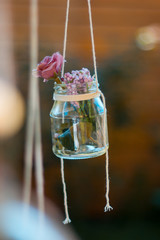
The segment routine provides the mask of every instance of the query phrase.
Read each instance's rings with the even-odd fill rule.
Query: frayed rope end
[[[63,222],[63,224],[67,224],[71,223],[71,220],[68,218],[66,218]]]
[[[104,208],[104,212],[110,211],[114,209],[109,205],[106,205]]]

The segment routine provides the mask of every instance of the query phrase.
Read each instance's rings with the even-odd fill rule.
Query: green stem
[[[87,115],[84,108],[85,102],[83,99],[82,104],[80,104],[80,107],[82,111],[84,116],[86,117]]]
[[[90,100],[87,101],[89,112],[89,118],[91,118],[91,104]]]

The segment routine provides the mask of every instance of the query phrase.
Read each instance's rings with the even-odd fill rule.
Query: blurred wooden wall
[[[96,50],[99,73],[104,72],[113,69],[113,75],[111,71],[107,78],[100,79],[106,97],[109,110],[110,165],[111,187],[111,201],[114,208],[129,211],[133,213],[138,212],[143,212],[148,206],[152,207],[151,201],[152,197],[158,188],[160,164],[160,113],[159,109],[160,99],[160,58],[159,54],[160,48],[157,48],[149,52],[145,52],[138,50],[135,44],[136,31],[141,27],[156,23],[160,25],[160,0],[91,0],[93,17]],[[86,160],[74,162],[65,162],[66,174],[66,178],[68,186],[69,203],[74,215],[76,208],[77,214],[89,216],[102,215],[105,202],[104,196],[105,190],[105,169],[104,171],[105,157],[90,160]],[[5,3],[11,8],[13,29],[13,39],[17,72],[17,83],[27,99],[29,60],[29,0],[12,0]],[[62,52],[66,4],[66,0],[39,0],[39,32],[40,58],[44,57],[46,53],[51,55],[53,51],[58,51]],[[47,196],[63,208],[63,200],[60,175],[59,162],[53,155],[51,150],[50,125],[48,114],[52,104],[52,84],[44,85],[40,82],[41,95],[43,140],[43,144],[45,167],[45,187]],[[67,59],[77,59],[77,61],[87,67],[92,66],[92,61],[87,2],[86,0],[71,0],[71,6],[69,18],[68,40],[67,51]],[[121,103],[122,97],[125,106],[129,114],[131,121],[121,126],[117,125],[115,119],[116,112],[121,111]],[[132,79],[129,83],[123,80],[123,75],[129,70]],[[123,73],[121,77],[115,73],[117,69]],[[113,94],[109,93],[108,86],[113,90]],[[140,68],[139,74],[134,75],[138,68]],[[135,202],[140,205],[135,207]],[[106,85],[108,80],[110,85]],[[122,96],[119,101],[118,96]]]
[[[97,51],[97,60],[99,61],[105,58],[123,51],[131,47],[130,44],[134,40],[137,28],[151,24],[160,22],[160,2],[157,0],[149,0],[143,1],[133,0],[128,1],[126,0],[91,0],[92,7],[94,28],[96,49]],[[54,48],[62,52],[66,4],[66,0],[39,0],[39,37],[40,45],[47,46],[50,48]],[[87,57],[87,61],[91,56],[91,49],[88,14],[87,5],[87,0],[71,0],[70,6],[71,5],[69,17],[68,42],[67,51],[67,56],[77,56],[84,61]],[[15,46],[24,46],[28,45],[29,37],[29,0],[11,0],[11,8],[13,16],[14,34],[14,40]],[[20,57],[25,58],[25,55]]]

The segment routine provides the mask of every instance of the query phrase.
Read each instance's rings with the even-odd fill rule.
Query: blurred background
[[[65,160],[65,176],[67,185],[69,210],[72,221],[71,226],[62,226],[62,231],[70,228],[83,240],[106,239],[110,240],[119,239],[127,240],[138,239],[160,239],[160,94],[160,0],[91,0],[99,81],[100,87],[106,98],[108,113],[110,169],[110,201],[113,208],[112,212],[104,213],[105,199],[105,156],[92,159],[73,161]],[[25,138],[30,59],[29,52],[30,45],[29,26],[29,0],[0,0],[0,132],[0,178],[1,182],[0,195],[12,188],[12,192],[16,193],[16,187],[22,192]],[[52,152],[49,113],[53,104],[52,96],[53,92],[53,82],[44,83],[40,78],[41,117],[45,183],[45,196],[51,207],[56,208],[62,216],[64,211],[63,202],[63,192],[60,173],[60,161]],[[93,68],[88,13],[87,0],[71,0],[66,58],[67,60],[66,71],[78,69],[85,67],[89,68],[93,75]],[[66,0],[39,0],[39,61],[46,56],[58,51],[62,54],[66,4]],[[35,182],[33,178],[32,188],[35,192]],[[10,182],[15,188],[11,187]]]

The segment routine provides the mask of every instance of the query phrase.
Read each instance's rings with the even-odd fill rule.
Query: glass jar
[[[80,101],[65,101],[63,96],[67,97],[67,93],[66,89],[63,89],[63,85],[56,85],[54,94],[60,98],[55,100],[52,108],[50,114],[51,122],[52,148],[55,155],[60,158],[69,159],[80,159],[91,158],[99,156],[105,153],[105,149],[103,135],[103,127],[104,107],[100,97],[96,92],[96,87],[95,85],[87,92],[92,94],[96,93],[94,98],[89,99]],[[105,133],[107,137],[106,141],[107,147],[109,147],[108,140],[108,132]],[[73,99],[75,95],[71,95]],[[106,130],[107,132],[107,122],[106,124]]]

